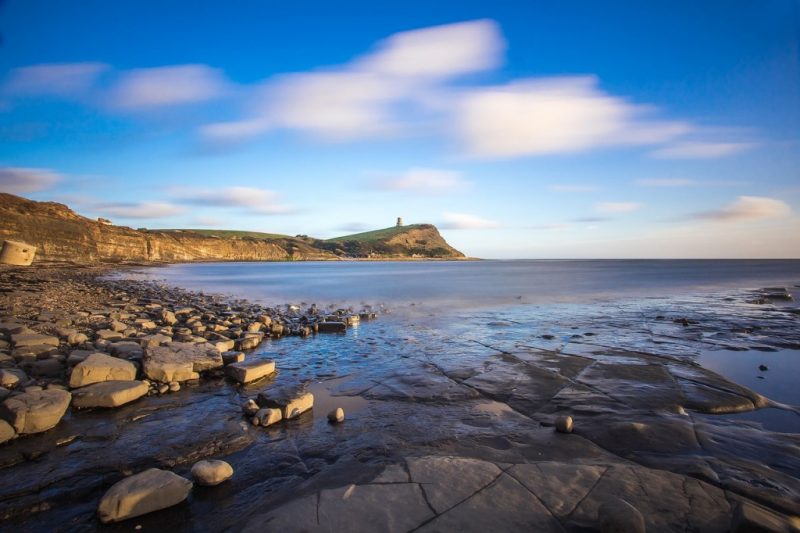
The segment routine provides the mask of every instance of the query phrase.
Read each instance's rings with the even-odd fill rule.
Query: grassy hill
[[[413,229],[424,229],[432,225],[417,224],[398,227],[394,227],[342,236],[326,240],[326,242],[343,242],[347,241],[366,242],[371,242],[390,239],[400,234],[405,233]]]

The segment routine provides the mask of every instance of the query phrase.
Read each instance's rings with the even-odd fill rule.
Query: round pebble
[[[224,461],[218,460],[201,460],[193,465],[191,472],[192,476],[199,485],[210,486],[217,485],[231,478],[234,472],[230,464]]]
[[[573,430],[573,420],[571,416],[567,415],[561,415],[556,418],[555,423],[555,427],[558,432],[565,433],[571,433]]]
[[[337,408],[328,413],[327,417],[330,423],[339,423],[343,422],[345,418],[345,414],[343,408]]]

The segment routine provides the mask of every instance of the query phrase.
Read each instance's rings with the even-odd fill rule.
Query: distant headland
[[[384,260],[465,259],[465,255],[448,244],[433,224],[403,225],[400,217],[394,227],[323,240],[305,235],[287,235],[246,231],[189,229],[136,229],[116,225],[105,219],[92,220],[76,213],[66,205],[54,202],[39,202],[0,192],[0,240],[22,241],[37,248],[36,260],[64,261],[83,264],[141,262],[242,261],[289,261],[367,259]]]

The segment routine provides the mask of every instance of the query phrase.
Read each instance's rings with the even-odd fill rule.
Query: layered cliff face
[[[343,257],[368,257],[371,253],[349,254],[341,247],[320,245],[323,241],[307,238],[276,238],[264,239],[248,237],[229,238],[205,235],[188,231],[137,230],[98,222],[79,215],[63,204],[51,202],[37,202],[0,192],[0,240],[13,240],[22,241],[37,247],[37,260],[64,261],[79,263],[118,262],[251,261],[314,260],[334,260]],[[374,253],[372,257],[387,255],[394,257],[411,257],[414,253],[409,246],[404,252],[402,242],[397,241],[392,254]],[[464,257],[460,253],[450,248],[438,234],[434,226],[430,226],[446,248],[442,247],[446,254],[441,256],[425,255],[425,257]],[[425,233],[434,242],[429,229]]]

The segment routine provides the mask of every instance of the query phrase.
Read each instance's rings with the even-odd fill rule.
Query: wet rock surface
[[[121,342],[136,342],[143,350],[116,348],[119,357],[137,366],[140,378],[150,335],[164,335],[176,342],[199,345],[264,333],[257,347],[245,355],[245,361],[275,361],[277,372],[248,385],[227,377],[221,365],[199,370],[175,392],[158,393],[163,383],[152,381],[149,395],[112,409],[68,409],[57,426],[40,434],[12,438],[0,447],[0,517],[3,527],[66,531],[98,529],[97,507],[108,488],[132,475],[155,467],[189,479],[194,464],[203,459],[224,459],[237,474],[218,486],[195,487],[183,503],[122,523],[178,531],[265,530],[447,530],[484,531],[597,529],[605,519],[622,523],[642,517],[648,531],[723,531],[760,521],[790,527],[800,511],[800,438],[797,433],[772,431],[736,415],[779,410],[800,419],[794,410],[695,364],[698,354],[707,350],[783,350],[800,348],[800,317],[793,301],[778,299],[750,304],[757,295],[745,291],[716,298],[638,300],[580,311],[570,306],[440,311],[419,306],[346,328],[344,335],[301,336],[314,317],[288,308],[268,315],[271,333],[248,331],[264,310],[248,304],[119,280],[98,282],[83,271],[64,277],[0,271],[0,313],[0,338],[9,341],[1,368],[24,370],[40,356],[17,350],[10,337],[19,326],[61,339],[50,357],[62,366],[59,377],[22,377],[10,392],[18,397],[26,388],[67,386],[73,361],[99,350],[111,356],[113,343],[96,334],[113,318],[132,329]],[[250,422],[266,399],[287,402],[313,390],[313,408],[263,427]],[[87,335],[90,345],[71,346],[55,327],[69,327]],[[348,413],[345,424],[330,424],[326,415],[340,406]],[[572,416],[572,433],[556,432],[555,419]],[[271,324],[281,322],[291,336],[272,335]],[[244,414],[242,405],[260,397],[251,414]]]

